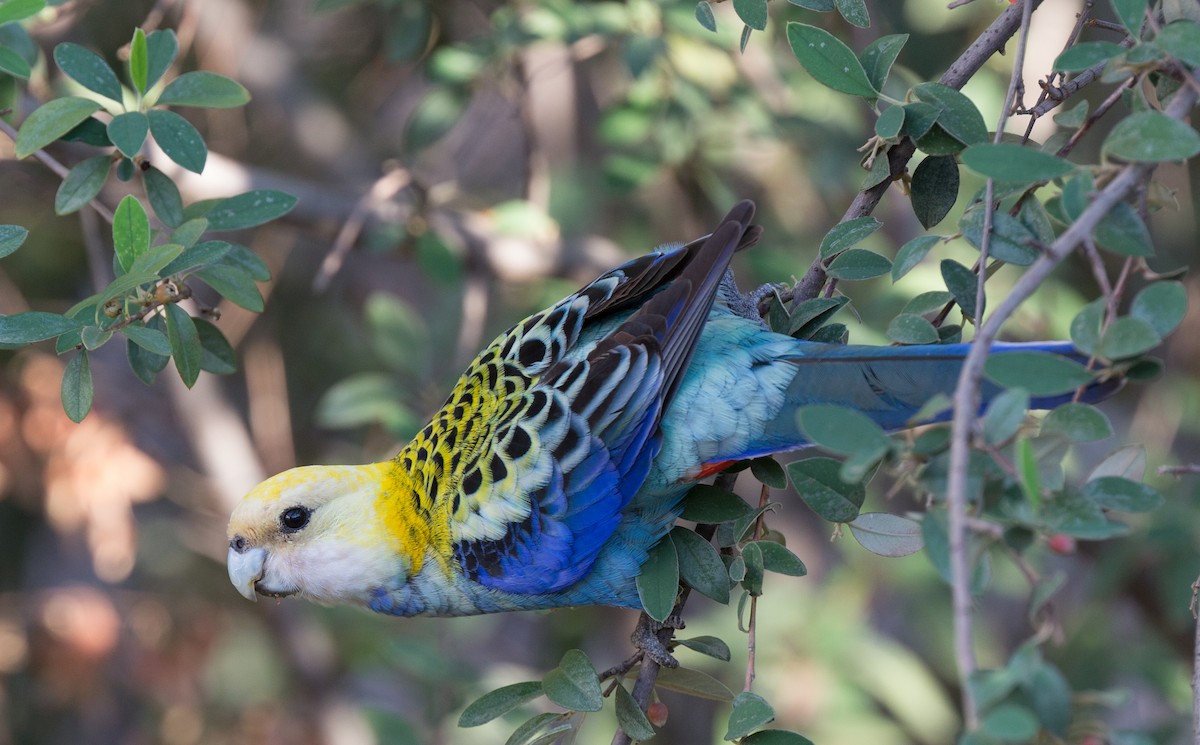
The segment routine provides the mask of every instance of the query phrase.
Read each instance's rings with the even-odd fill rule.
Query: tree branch
[[[986,321],[979,326],[974,342],[964,362],[955,392],[947,499],[950,510],[950,533],[953,584],[955,591],[955,643],[959,664],[968,730],[977,725],[977,714],[968,683],[969,676],[973,671],[969,620],[970,614],[970,597],[960,598],[960,585],[967,569],[954,560],[956,533],[959,541],[963,540],[967,494],[967,472],[970,436],[977,417],[980,383],[988,351],[1006,320],[1046,279],[1057,266],[1089,237],[1102,218],[1128,196],[1142,178],[1155,168],[1155,164],[1128,164],[1102,191],[1082,213],[1015,283],[1009,293]],[[1178,92],[1165,112],[1174,119],[1182,119],[1196,102],[1197,95],[1193,87],[1185,87]]]
[[[1019,27],[1025,6],[1029,5],[1031,11],[1039,6],[1042,0],[1027,0],[1010,6],[955,60],[939,79],[940,84],[957,89],[962,87],[983,65],[989,58],[1002,49]],[[907,137],[888,150],[890,175],[888,179],[858,194],[839,222],[844,222],[871,214],[892,182],[903,175],[916,149],[914,141]],[[793,287],[779,294],[784,302],[812,299],[819,295],[827,277],[821,258],[817,256],[799,282]]]

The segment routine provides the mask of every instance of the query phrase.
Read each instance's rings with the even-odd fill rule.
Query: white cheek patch
[[[346,541],[321,540],[304,545],[292,545],[271,553],[267,562],[264,583],[268,589],[284,591],[295,590],[302,596],[325,604],[346,603],[366,605],[374,588],[393,585],[397,580],[403,581],[398,557],[384,547],[376,548]]]

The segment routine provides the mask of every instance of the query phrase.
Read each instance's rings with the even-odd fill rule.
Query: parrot
[[[273,476],[254,488],[234,508],[228,526],[227,569],[232,583],[245,598],[297,596],[325,604],[352,604],[383,614],[449,616],[594,605],[642,608],[635,581],[648,554],[673,526],[691,485],[739,460],[810,446],[796,421],[798,408],[827,403],[862,412],[889,432],[913,426],[912,418],[933,395],[953,391],[970,343],[876,347],[803,341],[769,330],[757,313],[757,303],[738,293],[729,268],[733,255],[759,241],[754,204],[746,200],[733,208],[712,234],[683,245],[666,246],[608,271],[577,291],[502,333],[474,359],[430,422],[390,460],[362,465],[301,466]],[[994,353],[1033,349],[1083,359],[1068,342],[997,343]],[[1083,400],[1097,400],[1111,394],[1121,381],[1096,377]],[[1049,408],[1072,398],[1067,396],[1032,399],[1032,408]],[[983,408],[1001,389],[985,383]]]

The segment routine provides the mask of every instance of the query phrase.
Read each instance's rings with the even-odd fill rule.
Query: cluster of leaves
[[[682,588],[690,588],[722,604],[729,604],[736,590],[740,630],[749,632],[747,610],[754,598],[762,595],[766,571],[798,577],[808,573],[804,563],[785,546],[783,535],[764,526],[765,517],[778,506],[765,500],[768,488],[785,488],[788,480],[782,468],[770,457],[741,461],[727,471],[749,470],[764,486],[764,500],[758,507],[752,507],[735,494],[717,486],[696,485],[684,499],[682,518],[697,523],[697,530],[677,525],[652,550],[636,583],[645,612],[657,621],[666,621],[675,610]],[[512,684],[487,693],[464,710],[458,724],[468,727],[484,724],[541,695],[567,711],[537,714],[520,725],[508,740],[509,745],[529,745],[550,740],[578,727],[577,714],[602,710],[605,697],[613,699],[618,724],[631,739],[644,740],[654,736],[661,714],[653,704],[643,713],[622,680],[639,672],[639,665],[601,676],[581,650],[571,650],[542,680]],[[723,683],[699,669],[683,667],[660,669],[654,687],[731,704],[724,740],[745,745],[812,745],[806,737],[784,729],[761,729],[775,719],[774,709],[764,698],[748,690],[735,695]],[[718,637],[703,636],[687,639],[674,639],[672,644],[724,662],[731,660],[730,647]]]
[[[97,198],[114,164],[118,179],[129,182],[140,171],[146,197],[161,228],[152,229],[151,218],[137,197],[127,194],[112,214],[113,282],[63,313],[35,311],[0,317],[0,348],[11,349],[53,338],[58,354],[77,351],[68,363],[62,385],[63,408],[73,421],[82,421],[94,403],[89,356],[119,333],[127,339],[128,362],[136,376],[148,385],[172,358],[183,383],[192,387],[201,370],[227,375],[236,369],[232,347],[213,323],[184,311],[177,303],[192,296],[188,281],[196,278],[230,301],[256,313],[263,309],[263,299],[255,283],[271,278],[266,265],[247,247],[226,240],[203,239],[207,233],[252,228],[288,213],[297,201],[291,195],[271,190],[257,190],[226,198],[206,200],[185,206],[175,183],[140,154],[150,135],[169,158],[190,171],[202,172],[208,151],[202,136],[185,118],[161,106],[233,107],[245,104],[250,98],[241,84],[215,73],[190,71],[164,84],[163,78],[177,56],[178,45],[173,31],[144,32],[137,28],[130,44],[127,89],[99,55],[73,43],[58,44],[53,56],[61,71],[81,86],[108,100],[107,123],[94,115],[107,105],[90,97],[70,96],[49,100],[28,115],[15,138],[17,157],[27,157],[59,140],[85,143],[109,151],[86,159],[69,170],[56,195],[55,208],[61,215],[80,209]],[[0,226],[0,258],[17,250],[29,234],[21,226]]]

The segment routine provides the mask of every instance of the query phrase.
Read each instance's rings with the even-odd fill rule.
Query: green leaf
[[[209,229],[216,231],[243,229],[260,225],[287,214],[296,204],[297,198],[284,192],[263,189],[251,191],[222,200],[205,215],[209,221]]]
[[[201,135],[191,123],[175,112],[155,109],[147,113],[149,128],[155,140],[167,156],[182,167],[195,173],[202,173],[207,157],[207,147]]]
[[[836,37],[820,28],[796,22],[789,22],[786,27],[788,40],[796,57],[809,74],[820,83],[834,90],[868,99],[878,98],[878,91],[872,86],[862,65],[852,51]]]
[[[60,70],[85,88],[118,103],[122,103],[123,97],[121,85],[116,75],[102,57],[90,50],[74,43],[66,42],[57,45],[54,50],[53,57]]]
[[[129,340],[146,350],[160,356],[168,356],[172,353],[168,339],[161,331],[147,327],[139,323],[134,323],[120,329],[121,333],[127,336]]]
[[[868,12],[864,0],[835,0],[835,5],[840,15],[848,22],[852,25],[861,28],[865,28],[869,27],[870,23]]]
[[[848,524],[853,535],[864,548],[877,555],[895,558],[909,555],[921,549],[923,545],[920,524],[910,519],[886,513],[862,513]]]
[[[1104,155],[1128,161],[1143,162],[1176,161],[1185,160],[1200,152],[1200,135],[1190,126],[1157,111],[1142,111],[1131,115],[1120,121],[1111,131],[1104,142],[1102,150]]]
[[[146,114],[136,111],[119,114],[113,118],[107,126],[107,134],[114,145],[125,155],[130,158],[135,157],[141,149],[149,129],[149,124]]]
[[[892,319],[887,329],[886,334],[889,339],[897,343],[910,345],[917,344],[936,344],[939,339],[938,332],[931,322],[920,316],[909,313],[901,313]]]
[[[236,355],[232,347],[221,331],[212,323],[204,319],[193,318],[198,332],[202,348],[201,369],[212,374],[223,375],[233,374],[237,370]]]
[[[883,36],[873,41],[864,49],[859,58],[869,81],[875,90],[882,91],[892,67],[902,48],[909,38],[909,34],[893,34]],[[903,107],[892,107],[899,109],[899,114],[903,117]]]
[[[992,227],[988,249],[989,258],[1020,266],[1027,266],[1033,263],[1039,254],[1036,244],[1037,238],[1027,226],[1018,219],[1003,211],[994,211],[992,218]],[[984,221],[985,217],[983,206],[980,205],[967,211],[960,221],[959,226],[968,242],[982,251]]]
[[[209,108],[230,108],[242,106],[249,102],[250,98],[249,92],[237,82],[220,74],[204,71],[194,71],[181,75],[166,86],[156,102],[159,105],[194,106]]]
[[[709,675],[698,670],[682,667],[675,668],[661,668],[656,682],[656,686],[664,689],[687,694],[703,699],[721,702],[731,702],[734,698],[733,693],[721,682]]]
[[[1078,128],[1086,122],[1090,108],[1089,103],[1086,99],[1076,105],[1053,116],[1053,121],[1061,127],[1072,128]]]
[[[261,259],[249,249],[239,244],[231,244],[228,253],[221,259],[219,263],[235,267],[246,273],[257,282],[267,282],[271,277],[269,269]]]
[[[201,369],[202,349],[197,330],[192,318],[176,304],[165,305],[167,334],[176,368],[182,381],[189,388],[194,385]]]
[[[162,222],[169,227],[177,227],[183,223],[183,204],[181,195],[175,183],[159,169],[152,166],[143,172],[143,181],[148,200],[155,213]]]
[[[448,133],[461,119],[467,103],[465,96],[458,90],[439,87],[431,89],[414,111],[406,124],[404,132],[404,150],[409,153],[419,153],[438,141]]]
[[[113,332],[100,329],[98,326],[85,326],[81,331],[81,342],[88,351],[93,351],[104,345],[112,336]]]
[[[752,459],[750,466],[752,475],[763,484],[775,489],[785,489],[787,485],[787,477],[782,467],[773,457],[766,456]]]
[[[1007,388],[1022,387],[1035,396],[1047,396],[1065,393],[1091,382],[1093,375],[1083,365],[1062,356],[1038,351],[1010,351],[989,356],[985,364],[985,375],[994,382]]]
[[[911,197],[914,214],[923,227],[927,229],[941,222],[952,208],[957,200],[960,180],[958,167],[954,157],[949,155],[926,157],[916,168],[912,176]]]
[[[812,457],[788,464],[787,469],[796,490],[808,506],[823,519],[834,523],[848,522],[858,516],[860,508],[865,498],[865,487],[860,483],[847,483],[840,478],[841,465],[838,461],[825,457]]]
[[[940,311],[945,305],[953,300],[953,295],[946,291],[928,291],[913,297],[902,309],[902,313],[912,314],[921,316]]]
[[[184,250],[183,246],[176,244],[162,244],[151,248],[135,260],[129,271],[129,275],[135,275],[144,273],[157,276],[161,269],[177,258]]]
[[[80,162],[71,169],[58,188],[55,198],[55,212],[60,215],[70,214],[80,209],[97,196],[103,187],[112,161],[108,155],[98,155]]]
[[[674,606],[679,582],[679,568],[677,555],[673,541],[664,539],[649,551],[646,561],[642,566],[636,582],[640,600],[645,611],[655,620],[664,621],[670,614]]]
[[[412,418],[411,413],[401,403],[405,395],[394,375],[378,373],[362,373],[343,379],[326,391],[318,403],[314,418],[320,426],[333,429],[346,429],[376,422],[401,422],[406,418]]]
[[[1113,320],[1104,331],[1096,351],[1098,355],[1110,360],[1115,360],[1138,356],[1158,346],[1162,341],[1150,324],[1135,317],[1122,317]]]
[[[482,725],[543,694],[543,684],[538,681],[529,681],[504,686],[486,693],[466,707],[458,719],[458,726],[466,728]]]
[[[1135,298],[1130,308],[1130,315],[1152,327],[1160,338],[1164,338],[1177,328],[1187,313],[1187,292],[1182,283],[1171,281],[1154,283],[1141,290]],[[0,249],[0,257],[5,253]]]
[[[203,218],[193,218],[195,219],[186,220],[173,230],[170,237],[170,242],[182,245],[187,249],[193,248],[197,243],[199,239],[207,229],[208,223],[207,219]]]
[[[121,267],[128,273],[136,258],[148,250],[150,239],[150,230],[148,218],[139,201],[133,195],[126,195],[119,204],[114,213],[113,228],[114,249]]]
[[[1060,737],[1064,737],[1072,720],[1072,691],[1069,684],[1058,669],[1049,664],[1043,663],[1032,674],[1027,683],[1022,686],[1027,693],[1029,702],[1042,727]]]
[[[733,0],[733,6],[736,13],[746,26],[759,31],[765,30],[768,18],[767,0]]]
[[[19,78],[23,80],[28,80],[32,71],[28,62],[17,53],[6,47],[0,46],[0,72]]]
[[[545,695],[552,702],[569,710],[594,712],[600,710],[604,704],[599,680],[593,665],[582,651],[572,648],[564,654],[558,667],[548,672],[543,678],[542,687]]]
[[[1072,402],[1056,407],[1045,419],[1042,426],[1042,434],[1060,434],[1075,442],[1092,442],[1110,437],[1114,432],[1107,417],[1096,408],[1085,403]]]
[[[198,267],[214,264],[225,257],[233,247],[225,241],[204,241],[186,250],[170,263],[161,269],[161,276],[168,276],[192,270]]]
[[[697,591],[720,603],[729,603],[729,579],[727,570],[715,548],[712,544],[691,530],[677,525],[669,534],[677,554],[679,574],[686,583]]]
[[[880,427],[864,414],[858,411],[839,406],[823,404],[802,407],[798,410],[797,421],[803,433],[814,443],[832,452],[847,455],[858,455],[864,458],[877,460],[890,449],[890,440]]]
[[[951,259],[944,259],[940,264],[941,273],[947,288],[961,308],[967,318],[975,319],[978,282],[978,277],[968,268]]]
[[[875,134],[882,139],[890,141],[897,141],[905,119],[903,106],[890,106],[882,111],[875,123]],[[875,160],[887,162],[887,158],[880,154]]]
[[[870,216],[852,219],[838,224],[828,231],[822,239],[819,252],[822,259],[828,259],[842,252],[860,242],[883,226],[882,223]]]
[[[1140,37],[1141,32],[1147,7],[1147,0],[1112,0],[1112,5],[1120,21],[1130,32],[1135,39]]]
[[[1159,508],[1165,500],[1162,494],[1148,485],[1117,476],[1106,476],[1089,480],[1082,489],[1082,495],[1092,503],[1104,508],[1125,512],[1147,512]]]
[[[744,24],[739,43],[739,50],[741,54],[744,54],[749,42],[751,34],[753,30],[750,26]]]
[[[804,301],[793,309],[786,330],[788,334],[798,338],[807,338],[820,327],[827,323],[837,312],[849,302],[849,298],[845,296],[830,298],[815,298]]]
[[[701,0],[697,4],[695,10],[695,15],[696,19],[701,26],[707,30],[715,33],[717,30],[715,16],[711,6],[707,0]]]
[[[962,163],[983,176],[1001,182],[1024,183],[1047,181],[1067,175],[1074,170],[1074,165],[1053,155],[1013,143],[983,143],[970,146],[961,153]]]
[[[870,250],[854,248],[843,252],[834,258],[827,268],[827,276],[846,281],[856,281],[870,279],[887,274],[891,271],[892,265],[891,261],[885,257]]]
[[[1006,703],[996,707],[982,717],[980,724],[982,730],[992,736],[1007,742],[1025,742],[1030,740],[1037,734],[1038,728],[1037,720],[1029,710],[1021,706]]]
[[[1030,397],[1027,391],[1022,388],[1011,388],[1000,393],[988,404],[987,411],[983,421],[984,436],[988,443],[998,446],[1006,442],[1016,435],[1024,421],[1030,405]]]
[[[1070,334],[1072,342],[1077,349],[1084,354],[1091,355],[1095,354],[1099,344],[1101,328],[1105,312],[1105,298],[1099,298],[1087,304],[1073,319],[1070,328]]]
[[[28,236],[28,230],[22,226],[14,225],[0,225],[0,259],[15,252],[24,243]]]
[[[774,720],[775,712],[768,702],[760,696],[751,692],[743,691],[734,698],[733,705],[724,739],[728,741],[733,741],[748,734],[753,730]]]
[[[896,282],[922,261],[930,251],[943,238],[935,235],[925,235],[915,237],[903,245],[897,254],[892,267],[892,281]]]
[[[1053,71],[1066,72],[1077,72],[1085,70],[1119,55],[1123,54],[1128,50],[1118,44],[1105,41],[1076,43],[1057,57],[1053,66]]]
[[[928,103],[918,101],[904,105],[905,113],[904,126],[901,133],[914,139],[918,140],[927,134],[935,124],[942,111],[941,107]]]
[[[79,142],[97,147],[111,147],[112,143],[107,134],[107,125],[93,116],[85,119],[60,138],[64,141]]]
[[[756,597],[762,595],[764,574],[763,558],[760,547],[753,543],[749,543],[743,547],[741,554],[744,567],[744,574],[741,584],[747,593]]]
[[[262,296],[252,277],[239,268],[222,264],[213,264],[198,270],[195,274],[225,298],[238,305],[254,312],[262,312],[264,305]]]
[[[805,737],[796,733],[784,730],[763,730],[751,734],[741,740],[739,745],[813,745],[812,741]]]
[[[56,337],[61,334],[80,329],[83,325],[74,319],[54,313],[31,311],[0,317],[0,345],[19,346]]]
[[[940,107],[941,111],[936,120],[937,124],[949,135],[963,144],[969,146],[987,141],[988,135],[987,126],[975,105],[961,92],[939,83],[928,82],[919,84],[913,88],[913,93],[918,100]]]
[[[428,358],[422,351],[430,347],[428,331],[421,317],[411,309],[409,305],[398,297],[384,293],[372,293],[366,300],[364,311],[373,351],[391,369],[419,374],[423,370]]]
[[[1200,67],[1200,25],[1194,21],[1178,21],[1165,26],[1155,37],[1154,44],[1169,55],[1191,67]]]
[[[15,154],[18,159],[25,158],[64,135],[102,107],[99,103],[91,100],[77,97],[65,97],[52,100],[33,111],[22,124],[15,143]]]
[[[562,715],[548,712],[534,716],[518,727],[506,741],[504,745],[547,745],[560,735],[573,729],[571,722]]]
[[[64,410],[69,418],[74,422],[79,423],[84,419],[92,407],[94,394],[93,383],[87,351],[82,349],[66,365],[61,384],[61,399]]]
[[[655,730],[638,704],[622,685],[617,685],[616,690],[615,710],[619,727],[634,741],[646,740],[655,736]]]
[[[767,540],[753,541],[758,548],[762,555],[763,568],[767,571],[788,576],[800,577],[807,575],[807,569],[802,560],[782,544]]]
[[[130,79],[135,89],[140,93],[144,94],[148,89],[148,48],[145,32],[140,28],[136,28],[132,40],[130,47],[129,65]]]
[[[160,355],[149,350],[130,339],[127,345],[127,355],[130,366],[135,375],[146,385],[152,384],[158,372],[165,368],[170,359],[169,355]],[[165,323],[159,316],[153,316],[146,324],[147,328],[155,331],[164,336]]]
[[[1121,255],[1142,257],[1154,255],[1154,249],[1149,231],[1135,209],[1127,203],[1119,202],[1101,219],[1094,230],[1094,238],[1102,246]]]
[[[731,660],[731,652],[727,644],[717,637],[705,635],[688,639],[681,639],[677,640],[680,645],[715,659],[727,662]]]
[[[45,6],[44,0],[10,0],[0,5],[0,25],[6,24],[15,21],[23,20],[39,13]]]
[[[146,37],[147,59],[147,69],[145,83],[145,90],[152,88],[169,68],[178,53],[178,43],[174,30],[166,29],[153,31]]]
[[[741,497],[729,491],[706,484],[697,484],[690,489],[683,502],[682,518],[701,524],[715,524],[737,520],[752,510]]]

